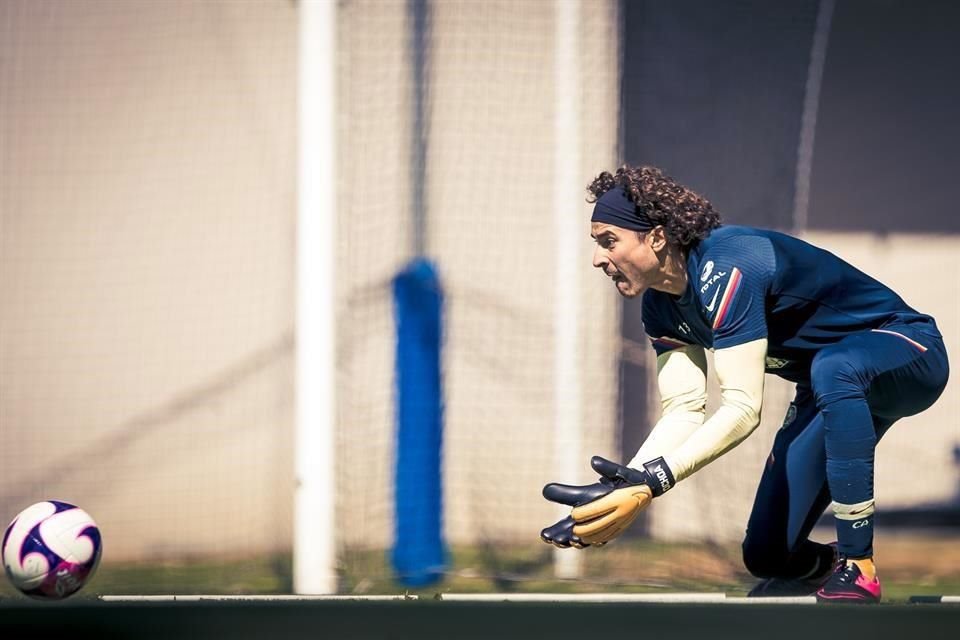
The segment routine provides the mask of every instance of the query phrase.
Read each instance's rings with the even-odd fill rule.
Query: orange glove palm
[[[652,490],[646,484],[640,484],[617,489],[603,497],[573,509],[572,516],[577,523],[573,528],[573,533],[584,542],[590,544],[605,543],[620,535],[650,503],[653,498]]]

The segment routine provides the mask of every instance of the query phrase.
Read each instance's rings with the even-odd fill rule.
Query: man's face
[[[644,292],[655,280],[660,270],[660,262],[651,245],[651,233],[641,233],[604,223],[592,222],[591,227],[591,237],[598,243],[593,256],[593,266],[603,270],[606,275],[612,278],[619,293],[625,297],[632,298]]]

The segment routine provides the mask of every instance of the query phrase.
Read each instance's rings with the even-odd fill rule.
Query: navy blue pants
[[[947,357],[941,336],[932,321],[900,324],[854,334],[821,350],[812,361],[809,384],[800,384],[775,441],[760,482],[742,548],[746,568],[757,577],[802,577],[818,572],[832,557],[834,549],[808,540],[810,531],[831,501],[845,505],[870,504],[870,514],[861,518],[837,513],[838,551],[846,557],[860,558],[872,556],[873,527],[872,518],[874,450],[879,439],[898,419],[921,412],[933,404],[945,388],[948,375]]]

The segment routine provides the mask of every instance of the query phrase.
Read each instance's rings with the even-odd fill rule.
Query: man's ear
[[[668,243],[664,226],[658,225],[651,230],[647,235],[647,239],[650,244],[651,249],[657,252],[659,252],[665,249]]]

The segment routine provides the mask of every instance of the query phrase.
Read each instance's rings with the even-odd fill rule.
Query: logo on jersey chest
[[[705,281],[705,284],[701,286],[700,291],[701,294],[707,291],[708,288],[714,284],[723,277],[727,275],[727,272],[719,271],[710,277],[708,273],[708,279],[700,278]]]

